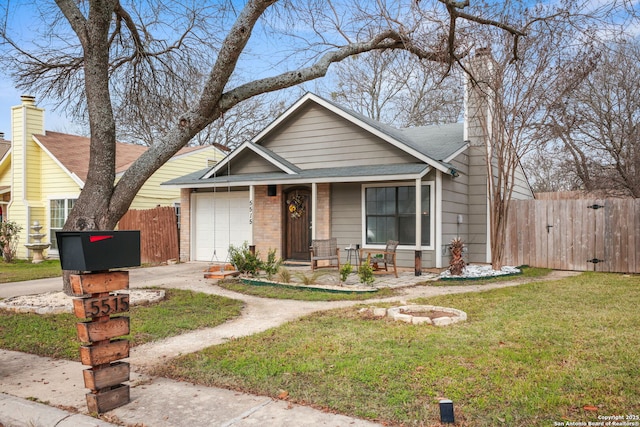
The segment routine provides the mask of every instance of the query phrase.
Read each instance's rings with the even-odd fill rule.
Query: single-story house
[[[42,226],[41,233],[47,235],[41,240],[52,244],[46,255],[50,257],[58,257],[55,232],[61,230],[73,205],[84,185],[88,171],[90,138],[45,130],[44,110],[36,106],[35,98],[23,95],[21,104],[11,109],[12,141],[0,140],[0,214],[4,220],[16,221],[22,228],[17,253],[17,258],[30,258],[31,254],[23,244],[33,242],[31,226],[37,221]],[[162,182],[181,176],[187,171],[197,170],[213,164],[225,155],[220,149],[210,146],[188,147],[181,150],[156,172],[143,186],[132,203],[130,209],[148,209],[160,206],[174,206],[179,209],[180,190],[161,186]],[[116,181],[120,178],[129,165],[145,151],[148,147],[132,144],[116,143]]]
[[[272,248],[285,260],[306,261],[310,259],[309,249],[312,239],[337,238],[343,263],[349,254],[343,249],[358,246],[362,249],[383,249],[388,240],[398,240],[397,261],[398,267],[415,268],[443,267],[449,264],[448,244],[459,235],[466,245],[467,262],[490,262],[486,167],[481,124],[470,122],[401,129],[391,127],[344,108],[333,102],[308,92],[249,142],[238,147],[214,166],[164,183],[181,189],[181,260],[225,261],[229,244],[237,246],[246,241],[264,256]],[[520,169],[514,198],[533,198],[524,173]],[[472,93],[467,99],[467,104],[475,102]]]

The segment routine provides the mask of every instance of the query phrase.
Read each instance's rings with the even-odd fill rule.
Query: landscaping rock
[[[413,316],[405,314],[398,313],[398,314],[393,315],[393,319],[397,321],[402,321],[408,323],[412,323]]]
[[[433,324],[432,320],[428,317],[424,317],[412,316],[412,318],[411,323],[416,325],[423,324],[429,324],[429,325]]]
[[[385,308],[384,308],[377,307],[373,308],[373,315],[376,317],[385,317],[387,314],[387,309]]]

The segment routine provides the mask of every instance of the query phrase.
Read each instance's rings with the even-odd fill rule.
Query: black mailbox
[[[56,237],[62,270],[95,271],[101,271],[116,268],[140,266],[141,262],[140,253],[140,231],[66,231],[64,232],[56,232]]]

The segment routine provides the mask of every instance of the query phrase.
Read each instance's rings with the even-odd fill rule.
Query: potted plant
[[[451,254],[451,258],[449,266],[449,271],[452,276],[461,276],[466,265],[463,256],[464,243],[459,237],[452,240],[449,247]]]

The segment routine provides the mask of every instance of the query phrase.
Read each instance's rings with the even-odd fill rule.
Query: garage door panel
[[[195,193],[192,203],[193,209],[194,226],[192,239],[193,243],[193,259],[199,261],[228,261],[228,249],[230,245],[239,246],[245,241],[251,241],[249,218],[249,192],[232,192],[230,193]]]

